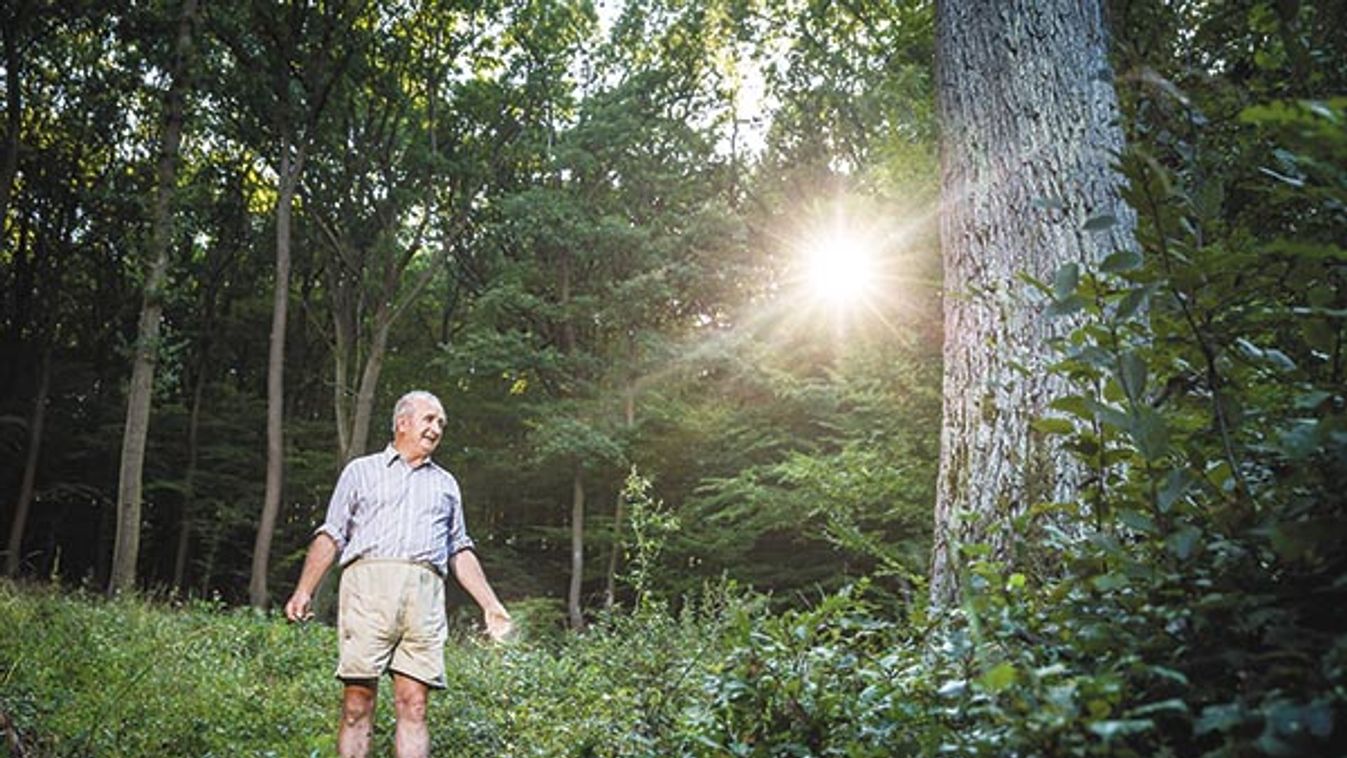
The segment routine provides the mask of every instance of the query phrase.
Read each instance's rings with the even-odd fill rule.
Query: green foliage
[[[648,464],[660,473],[662,494],[677,507],[685,527],[668,549],[683,562],[704,562],[709,571],[725,571],[763,590],[787,590],[812,585],[834,590],[868,573],[885,590],[908,595],[924,570],[938,448],[937,433],[939,406],[935,361],[923,345],[859,341],[830,355],[810,355],[803,344],[790,351],[746,346],[725,361],[722,392],[739,402],[700,408],[682,420],[670,452]],[[688,479],[675,479],[683,470],[692,474]]]
[[[627,506],[631,531],[634,541],[627,553],[627,569],[625,578],[636,595],[635,609],[639,612],[646,612],[652,607],[664,607],[653,595],[653,586],[659,567],[658,560],[670,536],[681,527],[676,516],[663,507],[663,503],[652,498],[650,494],[651,482],[639,474],[634,466],[628,476],[621,496]]]
[[[108,602],[82,595],[64,596],[48,591],[25,591],[7,583],[0,587],[0,617],[5,631],[0,636],[0,706],[36,755],[213,755],[324,754],[334,749],[334,736],[307,725],[333,723],[331,709],[337,698],[328,693],[331,649],[336,643],[330,629],[287,625],[245,610],[229,611],[218,603],[196,602],[171,609],[132,599]]]

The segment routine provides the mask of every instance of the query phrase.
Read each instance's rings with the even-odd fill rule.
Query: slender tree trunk
[[[339,457],[342,464],[353,458],[350,436],[350,414],[347,403],[347,396],[350,342],[339,314],[334,314],[334,384],[333,393],[334,413],[338,439]]]
[[[352,424],[350,458],[364,453],[367,447],[373,411],[373,403],[384,359],[386,355],[388,338],[391,327],[391,320],[382,312],[376,319],[376,325],[360,382],[357,392]]]
[[[619,557],[622,549],[621,534],[624,517],[624,488],[619,487],[615,500],[614,511],[613,536],[612,546],[605,578],[604,607],[609,610],[616,604],[616,579],[619,562]]]
[[[189,416],[187,462],[187,466],[184,478],[184,500],[180,516],[178,537],[176,546],[172,586],[179,591],[183,589],[193,521],[196,511],[196,498],[195,483],[199,453],[199,439],[200,415],[206,380],[206,362],[203,355],[194,386],[192,404]]]
[[[277,216],[275,282],[268,368],[267,459],[263,507],[255,540],[251,567],[250,604],[258,609],[268,605],[267,575],[269,568],[269,552],[280,507],[284,457],[282,424],[284,396],[283,372],[289,288],[292,205],[304,158],[302,147],[292,157],[292,147],[288,138],[281,142]]]
[[[19,35],[26,26],[28,2],[18,2],[3,31],[3,48],[6,76],[6,99],[5,128],[0,166],[0,231],[5,227],[8,217],[8,208],[17,171],[22,117],[22,95],[21,91],[22,63],[19,53]]]
[[[622,549],[622,531],[624,519],[624,486],[619,486],[615,504],[613,530],[613,542],[606,574],[606,582],[604,600],[605,608],[611,609],[615,603],[617,569]],[[624,419],[627,430],[631,430],[635,424],[635,382],[630,380],[624,396]]]
[[[128,408],[122,445],[118,492],[117,525],[109,592],[116,593],[134,587],[139,550],[144,456],[147,439],[154,373],[157,361],[159,334],[173,225],[172,204],[183,123],[184,99],[188,83],[187,68],[191,45],[192,22],[196,13],[197,0],[185,0],[179,18],[172,75],[167,101],[163,141],[158,164],[157,186],[150,254],[128,397]]]
[[[585,494],[583,483],[583,460],[576,462],[573,475],[571,518],[571,573],[568,595],[568,615],[570,627],[577,630],[584,627],[584,619],[581,607],[581,590],[583,581],[584,547]],[[563,310],[561,329],[561,342],[563,350],[567,355],[573,354],[577,344],[577,335],[569,310],[572,280],[571,257],[563,252],[560,262],[559,281],[559,300]]]
[[[50,386],[51,347],[43,350],[39,372],[38,386],[29,428],[29,443],[19,495],[13,515],[6,553],[5,574],[11,578],[17,576],[21,563],[22,540],[26,529],[26,522],[34,496],[36,475],[44,427],[45,413]]]
[[[583,481],[583,468],[581,464],[576,464],[573,474],[573,486],[571,520],[571,575],[568,596],[568,616],[571,629],[576,630],[583,628],[584,619],[580,605],[583,576],[584,554],[584,537],[585,493]]]
[[[931,600],[945,604],[959,596],[959,546],[974,543],[990,545],[994,558],[1014,562],[1017,546],[1012,521],[1035,502],[1075,500],[1080,470],[1056,444],[1031,431],[1030,422],[1043,413],[1051,400],[1068,390],[1065,380],[1047,370],[1054,356],[1048,341],[1069,331],[1073,322],[1044,314],[1045,303],[1017,278],[1023,273],[1047,282],[1064,263],[1092,264],[1113,250],[1131,246],[1134,215],[1119,198],[1120,178],[1110,166],[1123,145],[1099,0],[1008,0],[998,3],[951,0],[937,4],[938,107],[942,125],[942,194],[941,237],[945,266],[944,408],[931,575]],[[1107,215],[1117,219],[1113,227],[1088,230],[1085,221]]]

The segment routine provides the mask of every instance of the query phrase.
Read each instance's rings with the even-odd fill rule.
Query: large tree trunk
[[[187,87],[187,66],[190,53],[192,24],[198,0],[185,0],[179,18],[165,118],[164,136],[158,164],[156,197],[147,276],[135,350],[120,463],[115,544],[108,591],[115,593],[134,587],[139,550],[144,456],[148,431],[154,370],[157,362],[158,344],[172,230],[172,204],[183,123],[184,100]]]
[[[1099,0],[1010,0],[999,3],[952,0],[937,4],[938,105],[942,128],[942,192],[941,237],[945,266],[944,409],[931,576],[931,598],[939,605],[959,596],[960,545],[989,544],[996,559],[1014,561],[1017,546],[1011,522],[1035,502],[1074,500],[1080,471],[1056,444],[1031,431],[1030,424],[1067,385],[1047,369],[1054,356],[1048,341],[1072,328],[1072,320],[1044,314],[1044,301],[1018,279],[1021,272],[1047,282],[1064,263],[1093,264],[1112,250],[1131,245],[1134,215],[1119,199],[1120,178],[1110,165],[1123,144]],[[1108,214],[1118,220],[1112,227],[1090,231],[1085,221]]]
[[[51,347],[44,348],[39,371],[38,386],[29,428],[29,443],[19,495],[13,516],[7,548],[5,572],[10,578],[17,577],[21,562],[22,542],[35,489],[36,474],[44,428],[45,412],[50,386]]]
[[[289,290],[291,227],[293,201],[304,158],[302,147],[293,154],[290,140],[283,139],[280,148],[278,198],[277,202],[276,261],[268,371],[267,450],[264,501],[254,545],[249,592],[251,606],[264,609],[268,603],[267,576],[269,569],[269,553],[282,492],[284,454],[282,429],[284,394],[283,371]]]

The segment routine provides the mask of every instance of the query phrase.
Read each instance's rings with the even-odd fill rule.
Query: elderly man
[[[381,452],[352,460],[344,469],[333,492],[325,520],[310,545],[297,586],[284,609],[291,622],[309,618],[312,594],[334,559],[340,556],[341,576],[338,620],[340,655],[336,676],[344,682],[342,719],[337,737],[340,756],[366,756],[370,745],[378,680],[384,672],[391,672],[396,719],[395,752],[404,758],[429,755],[429,733],[425,718],[428,689],[445,687],[443,648],[447,633],[445,609],[445,578],[450,571],[483,611],[487,634],[498,641],[511,630],[511,618],[487,582],[465,528],[459,488],[454,476],[429,459],[441,440],[445,422],[444,408],[434,394],[413,390],[398,400],[394,410],[392,443]]]

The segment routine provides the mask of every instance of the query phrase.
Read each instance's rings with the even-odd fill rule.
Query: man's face
[[[429,456],[437,447],[441,439],[446,420],[442,407],[437,403],[419,399],[414,401],[410,412],[398,417],[396,441],[400,450],[405,442],[424,456]]]

